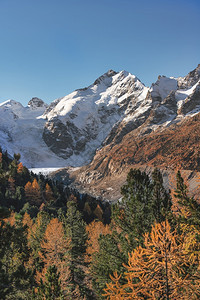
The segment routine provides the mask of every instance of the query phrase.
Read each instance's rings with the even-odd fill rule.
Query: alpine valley
[[[60,178],[81,191],[85,191],[108,200],[117,200],[120,196],[120,186],[125,182],[127,174],[130,168],[139,167],[148,171],[157,166],[162,170],[164,175],[179,165],[190,178],[194,178],[200,169],[200,64],[185,77],[176,78],[172,77],[158,76],[158,80],[149,88],[144,85],[137,77],[126,71],[117,72],[110,70],[98,78],[88,87],[76,91],[47,105],[41,99],[35,98],[30,100],[27,107],[23,107],[20,103],[13,100],[9,100],[0,104],[0,144],[3,150],[7,150],[12,157],[14,153],[20,153],[23,164],[30,168],[63,168],[51,174],[58,179]]]

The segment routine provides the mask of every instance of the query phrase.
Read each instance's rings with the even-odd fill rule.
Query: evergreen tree
[[[15,225],[10,225],[9,223],[2,221],[0,227],[0,299],[28,299],[28,293],[31,287],[32,279],[32,275],[30,271],[26,268],[26,264],[29,258],[29,250],[27,244],[26,231],[22,223],[19,220],[15,222]]]
[[[176,177],[176,185],[175,196],[178,200],[179,209],[178,214],[180,223],[181,222],[188,223],[192,225],[194,225],[200,228],[200,205],[194,197],[190,197],[189,194],[187,186],[185,183],[180,171],[178,171]]]
[[[83,220],[80,212],[78,211],[77,206],[76,199],[72,196],[67,203],[67,212],[65,217],[61,217],[64,227],[66,236],[71,239],[71,248],[69,252],[70,256],[70,263],[69,267],[71,275],[71,291],[74,292],[79,288],[81,295],[85,294],[84,277],[85,277],[84,272],[85,263],[84,261],[84,257],[86,249],[86,242],[87,236],[85,228],[85,224]]]
[[[152,206],[153,210],[153,214],[155,218],[155,221],[159,223],[163,222],[167,218],[172,218],[171,211],[172,203],[171,198],[169,194],[166,190],[163,185],[163,178],[161,173],[159,169],[155,168],[152,174],[153,191],[152,196],[153,204]]]
[[[177,206],[178,204],[178,209],[176,213],[176,220],[181,234],[184,234],[187,241],[187,243],[185,243],[185,247],[186,251],[189,255],[190,264],[189,268],[190,270],[190,274],[196,273],[196,261],[199,261],[200,245],[200,205],[198,201],[193,197],[189,196],[188,188],[182,176],[180,171],[178,171],[176,176],[176,180],[177,184],[176,185],[175,196],[178,201]]]
[[[41,243],[43,239],[44,233],[45,235],[46,228],[49,222],[50,222],[50,218],[49,214],[43,211],[41,212],[39,212],[36,219],[34,224],[33,224],[31,232],[29,235],[29,243],[32,251],[31,256],[32,264],[35,269],[40,270],[42,262],[41,261],[39,254],[41,250]]]

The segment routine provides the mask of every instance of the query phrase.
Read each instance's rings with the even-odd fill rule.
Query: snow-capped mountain
[[[200,64],[198,67],[186,76],[178,78],[159,76],[157,81],[150,88],[146,87],[137,77],[125,71],[117,72],[110,70],[96,80],[93,84],[86,88],[77,90],[63,98],[57,99],[49,105],[45,104],[41,99],[35,98],[30,100],[27,107],[23,107],[20,103],[13,100],[9,100],[0,104],[0,145],[11,154],[21,152],[22,160],[28,167],[42,167],[81,166],[91,161],[95,153],[100,147],[108,145],[113,146],[120,143],[128,133],[134,131],[135,136],[147,135],[151,132],[161,131],[168,127],[196,114],[200,111]]]
[[[40,166],[49,167],[56,165],[61,167],[64,163],[64,161],[55,155],[46,145],[42,138],[43,129],[45,124],[45,119],[38,119],[44,112],[48,105],[44,103],[41,99],[33,98],[29,102],[27,107],[23,107],[20,103],[13,100],[9,100],[4,102],[0,104],[0,144],[3,150],[7,150],[10,155],[12,155],[15,153],[20,153],[22,162],[27,166],[30,167]]]
[[[91,160],[96,150],[103,142],[114,125],[125,118],[129,113],[130,102],[132,98],[136,98],[140,101],[144,100],[148,89],[133,75],[125,71],[117,73],[111,70],[96,80],[93,84],[86,88],[77,90],[65,97],[59,100],[51,110],[47,109],[41,118],[46,118],[47,120],[43,134],[43,138],[46,143],[57,155],[66,159],[66,163],[73,165],[82,165]]]

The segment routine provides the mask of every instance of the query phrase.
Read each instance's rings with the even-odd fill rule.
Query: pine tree
[[[108,225],[105,225],[101,222],[96,220],[86,226],[86,230],[88,237],[87,241],[86,242],[86,253],[85,260],[87,264],[86,274],[87,273],[86,279],[86,283],[89,289],[92,290],[95,295],[95,291],[92,286],[93,284],[93,276],[94,272],[96,275],[96,269],[93,269],[93,267],[96,256],[100,249],[99,245],[99,241],[100,237],[111,233],[110,229]],[[98,283],[94,282],[94,285],[98,285]],[[106,261],[104,260],[103,264]],[[94,294],[93,297],[95,298]],[[103,258],[106,259],[106,258],[107,257]],[[100,264],[97,265],[100,266]]]
[[[1,299],[28,299],[28,294],[31,287],[32,275],[30,271],[26,268],[26,264],[29,258],[29,250],[27,244],[26,232],[20,220],[16,220],[15,225],[10,225],[9,221],[1,222],[0,227],[0,291]]]
[[[27,229],[27,238],[28,244],[29,246],[29,241],[31,236],[31,232],[33,225],[33,221],[30,216],[27,212],[25,212],[22,220],[22,223],[25,228],[26,225]]]
[[[133,170],[131,169],[127,177],[127,183],[122,187],[121,192],[123,196],[122,200],[116,204],[113,210],[112,214],[112,218],[114,221],[116,226],[120,229],[121,233],[121,244],[125,244],[121,247],[130,247],[125,249],[126,253],[131,249],[135,248],[138,244],[142,242],[145,231],[149,231],[155,219],[153,212],[152,205],[153,207],[152,195],[153,187],[149,177],[146,173],[139,170]],[[129,246],[127,243],[127,234],[129,238]]]
[[[19,161],[21,157],[20,153],[16,153],[18,154],[14,153],[14,160],[15,158],[16,162],[20,162]]]
[[[43,239],[46,229],[47,226],[50,221],[50,217],[48,213],[43,211],[41,212],[39,212],[35,221],[35,222],[32,227],[28,242],[32,251],[31,256],[32,266],[38,270],[41,268],[41,264],[42,264],[39,254],[39,253],[41,250],[41,243]]]
[[[166,217],[171,218],[171,209],[172,205],[171,198],[169,194],[166,190],[163,185],[163,178],[161,172],[156,167],[152,173],[152,179],[153,189],[152,200],[153,204],[152,206],[153,210],[153,214],[155,218],[155,221],[159,223],[165,221]]]
[[[83,220],[80,212],[78,211],[77,206],[76,199],[72,196],[67,203],[67,212],[65,217],[62,217],[62,221],[64,226],[65,232],[66,237],[70,238],[71,242],[70,257],[71,258],[69,267],[71,276],[71,281],[72,285],[71,288],[71,292],[77,291],[77,286],[82,296],[85,292],[84,279],[85,275],[84,274],[85,259],[84,259],[86,248],[86,242],[87,236],[85,228],[85,224]]]
[[[199,260],[200,248],[200,205],[196,199],[192,196],[191,198],[189,195],[187,184],[185,183],[180,171],[178,171],[176,176],[177,184],[174,196],[177,200],[178,209],[176,215],[177,219],[176,220],[178,224],[180,232],[184,234],[186,238],[187,242],[185,244],[185,248],[189,256],[190,261],[191,265],[191,269],[190,272],[192,273],[197,272],[193,266],[194,263]]]
[[[179,219],[183,222],[195,225],[199,227],[200,227],[200,205],[194,197],[190,197],[188,191],[188,189],[186,183],[185,183],[180,171],[178,171],[176,176],[176,180],[177,184],[174,196],[178,199],[179,211],[178,210]]]

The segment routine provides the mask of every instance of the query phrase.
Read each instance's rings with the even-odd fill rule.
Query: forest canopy
[[[131,299],[200,299],[200,267],[199,263],[200,239],[200,206],[198,200],[189,194],[187,183],[179,170],[174,179],[175,187],[171,192],[164,187],[161,173],[157,168],[150,175],[138,169],[131,169],[127,176],[127,182],[121,189],[122,199],[111,206],[87,195],[81,195],[76,191],[72,189],[41,175],[37,176],[28,170],[20,161],[20,155],[16,154],[12,160],[7,153],[0,152],[0,299]]]

